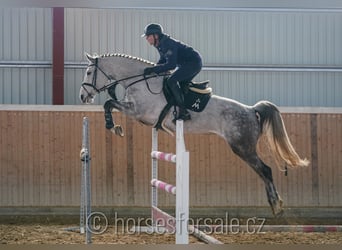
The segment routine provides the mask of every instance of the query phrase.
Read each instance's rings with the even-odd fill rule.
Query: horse
[[[283,212],[283,202],[273,182],[272,171],[258,156],[256,148],[258,140],[262,134],[266,134],[270,148],[276,158],[287,166],[294,168],[308,166],[309,160],[300,158],[290,141],[279,110],[276,105],[268,101],[260,101],[251,107],[235,100],[212,94],[203,112],[196,112],[190,111],[191,120],[184,122],[184,133],[213,133],[223,138],[231,148],[233,152],[251,167],[264,182],[268,202],[275,217],[281,216]],[[106,101],[104,105],[106,128],[111,130],[117,134],[123,136],[122,128],[113,122],[111,113],[114,108],[123,113],[148,126],[155,126],[160,118],[161,113],[168,102],[163,91],[164,74],[160,75],[145,76],[143,72],[145,68],[156,64],[140,58],[123,54],[114,54],[92,55],[86,54],[88,64],[80,91],[79,96],[82,103],[93,103],[95,95],[103,91],[108,91],[111,98]],[[175,131],[174,117],[176,109],[167,111],[163,120],[163,129],[170,133]]]

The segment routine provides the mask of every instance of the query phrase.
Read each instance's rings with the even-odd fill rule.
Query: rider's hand
[[[154,73],[154,68],[152,67],[148,67],[144,69],[144,75],[151,75],[149,74]]]

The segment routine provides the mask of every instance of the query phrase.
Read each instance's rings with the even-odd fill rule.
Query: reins
[[[83,82],[82,85],[83,89],[89,94],[90,94],[85,87],[86,86],[92,87],[97,93],[107,90],[112,87],[115,86],[121,82],[139,77],[143,77],[140,79],[136,80],[124,87],[126,89],[142,81],[145,81],[148,89],[152,94],[159,94],[163,91],[157,92],[153,92],[151,89],[147,80],[153,78],[160,76],[165,76],[169,75],[169,73],[165,73],[160,75],[159,74],[147,76],[144,74],[140,74],[127,77],[122,79],[116,80],[113,79],[101,69],[98,65],[98,58],[96,58],[94,63],[89,65],[88,67],[93,66],[95,66],[95,70],[93,76],[92,83]],[[110,83],[100,88],[96,88],[97,72],[97,68],[110,82]]]

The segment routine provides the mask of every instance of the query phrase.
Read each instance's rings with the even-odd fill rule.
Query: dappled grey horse
[[[234,153],[247,163],[261,178],[264,182],[269,203],[275,216],[281,215],[283,211],[282,206],[282,201],[273,182],[272,171],[259,157],[256,150],[256,145],[261,134],[266,133],[270,147],[274,153],[275,157],[287,166],[291,167],[308,166],[308,160],[299,158],[289,139],[279,110],[275,105],[267,101],[261,101],[252,106],[248,106],[227,98],[212,95],[205,109],[201,112],[190,111],[192,119],[184,123],[184,133],[214,133],[225,139],[232,149]],[[89,63],[80,91],[80,98],[83,103],[92,103],[96,94],[107,90],[112,98],[104,104],[107,129],[113,129],[118,134],[123,135],[121,127],[113,123],[111,112],[113,108],[147,125],[155,126],[159,120],[160,115],[167,103],[163,90],[163,81],[165,76],[156,75],[147,77],[143,75],[143,70],[152,63],[142,59],[122,54],[113,54],[109,55],[93,56],[87,55]],[[174,109],[167,112],[163,121],[163,129],[171,133],[176,129],[172,121],[174,117]]]

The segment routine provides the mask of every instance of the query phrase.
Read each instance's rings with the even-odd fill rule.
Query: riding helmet
[[[144,34],[141,35],[141,37],[148,36],[152,34],[157,34],[159,35],[163,34],[163,28],[160,24],[152,23],[146,26],[144,30]]]

